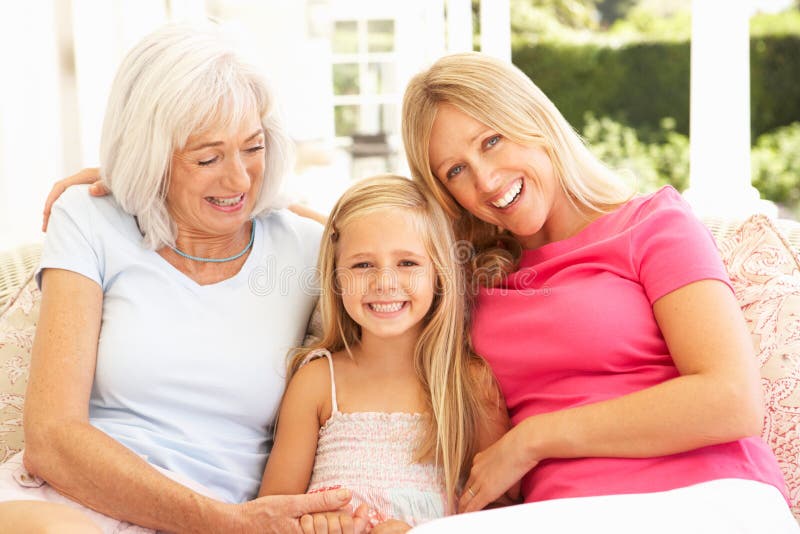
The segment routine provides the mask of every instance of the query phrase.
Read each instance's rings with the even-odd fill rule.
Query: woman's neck
[[[201,258],[219,259],[234,256],[245,250],[249,243],[254,222],[249,221],[234,233],[216,236],[202,235],[190,230],[183,230],[179,227],[175,248],[184,254]],[[204,285],[216,283],[235,276],[241,269],[253,248],[246,250],[244,254],[233,260],[222,262],[206,262],[188,258],[169,247],[163,247],[156,252],[178,270],[199,284]]]
[[[230,234],[212,235],[200,233],[195,230],[178,226],[178,233],[174,247],[185,254],[201,258],[227,258],[240,252],[249,244],[253,221],[249,221]]]
[[[570,238],[579,233],[602,213],[586,208],[582,209],[570,202],[565,196],[560,196],[539,232],[531,236],[515,236],[524,249],[535,249],[550,243]]]

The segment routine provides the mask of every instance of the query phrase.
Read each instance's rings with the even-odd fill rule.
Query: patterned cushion
[[[718,243],[722,258],[728,270],[735,292],[751,333],[756,355],[760,364],[766,413],[762,436],[773,449],[785,476],[793,512],[800,521],[800,259],[776,230],[769,219],[761,214],[746,220],[732,236]]]
[[[23,441],[22,422],[22,411],[35,327],[38,320],[40,300],[40,293],[32,276],[11,300],[0,318],[0,464],[22,448]]]

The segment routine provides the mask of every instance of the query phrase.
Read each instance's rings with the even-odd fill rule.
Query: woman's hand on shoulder
[[[97,168],[86,168],[73,175],[58,181],[54,184],[46,200],[43,212],[43,218],[42,231],[46,231],[52,206],[54,203],[68,187],[80,184],[92,184],[89,190],[93,196],[102,196],[107,195],[110,191],[102,180],[100,180],[100,170]]]

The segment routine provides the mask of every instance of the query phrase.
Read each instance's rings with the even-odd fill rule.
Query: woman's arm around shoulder
[[[93,196],[103,196],[109,194],[110,192],[106,184],[100,179],[100,168],[86,168],[73,175],[58,181],[54,184],[45,202],[43,213],[42,233],[47,230],[52,207],[55,202],[64,192],[68,188],[74,185],[83,184],[91,184],[89,191]]]
[[[260,490],[258,496],[305,493],[311,479],[321,421],[328,418],[331,410],[330,400],[331,381],[327,358],[320,358],[310,362],[299,369],[290,381],[282,400],[278,417],[274,444],[265,469]]]

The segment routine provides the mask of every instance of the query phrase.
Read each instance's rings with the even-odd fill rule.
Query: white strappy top
[[[430,463],[418,463],[413,460],[423,429],[423,422],[427,416],[419,413],[400,413],[366,412],[342,413],[338,409],[332,356],[329,351],[322,349],[308,354],[304,363],[323,356],[328,360],[331,376],[332,408],[331,416],[320,429],[316,455],[309,492],[319,491],[333,487],[345,487],[351,490],[353,495],[351,503],[354,509],[364,503],[377,512],[379,520],[398,519],[412,526],[446,515],[446,495],[442,468]]]

